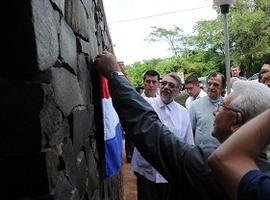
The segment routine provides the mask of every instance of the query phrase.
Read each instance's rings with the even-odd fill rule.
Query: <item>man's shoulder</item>
[[[151,104],[157,102],[159,98],[160,97],[150,97],[142,96],[147,102]]]
[[[186,104],[191,102],[192,100],[193,102],[193,97],[189,96],[186,100],[185,102]]]
[[[197,99],[194,101],[193,102],[191,105],[193,107],[201,106],[203,104],[207,101],[208,101],[208,96],[206,95],[204,96],[200,97],[202,98]]]
[[[200,97],[198,98],[201,98],[208,95],[207,94],[204,90],[201,89],[201,90],[198,96]]]
[[[241,80],[246,80],[248,79],[242,76],[237,77]]]
[[[179,112],[179,111],[184,113],[188,113],[188,112],[187,108],[186,108],[177,102],[175,101],[173,101],[173,107],[177,110],[172,110],[175,111]]]

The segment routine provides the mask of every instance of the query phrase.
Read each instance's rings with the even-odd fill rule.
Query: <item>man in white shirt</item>
[[[151,105],[157,113],[161,121],[176,135],[180,138],[189,143],[194,144],[192,129],[188,111],[182,106],[174,101],[174,99],[179,92],[182,86],[180,77],[175,73],[169,73],[161,80],[160,85],[160,96],[153,98],[145,98]],[[171,186],[167,182],[140,154],[136,148],[134,152],[131,164],[131,169],[136,173],[137,179],[138,200],[165,200],[172,199],[173,192]]]
[[[195,101],[195,100],[207,95],[200,87],[200,84],[198,78],[194,76],[189,76],[185,81],[185,87],[186,91],[189,95],[185,103],[185,107],[188,109],[189,109],[192,102]]]
[[[158,95],[159,95],[158,89],[159,87],[160,75],[157,71],[153,70],[149,70],[145,72],[143,79],[143,90],[141,94],[141,96],[146,97],[155,97]],[[130,163],[133,155],[134,147],[134,146],[130,139],[125,134],[125,141],[126,159],[128,163]]]

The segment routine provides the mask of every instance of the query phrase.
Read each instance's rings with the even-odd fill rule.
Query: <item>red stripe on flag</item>
[[[108,82],[108,81],[105,77],[101,75],[100,77],[101,83],[101,98],[104,98],[109,99],[110,97]]]

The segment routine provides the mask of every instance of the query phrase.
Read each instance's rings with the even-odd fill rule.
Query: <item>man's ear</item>
[[[235,116],[235,118],[233,122],[233,125],[231,127],[231,131],[234,132],[244,124],[244,121],[243,114],[239,112],[237,112]]]
[[[239,126],[239,127],[243,125],[245,122],[243,115],[241,112],[237,112],[237,116],[238,120],[237,119]]]

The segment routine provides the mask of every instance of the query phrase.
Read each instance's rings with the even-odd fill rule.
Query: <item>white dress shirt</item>
[[[161,101],[160,97],[148,98],[144,98],[148,101],[157,113],[162,123],[168,127],[168,129],[181,139],[190,144],[194,144],[193,134],[192,131],[190,119],[187,109],[182,106],[174,101],[166,105]],[[160,183],[166,183],[167,181],[143,158],[135,147],[133,154],[131,165],[131,169],[136,172],[153,182]]]

